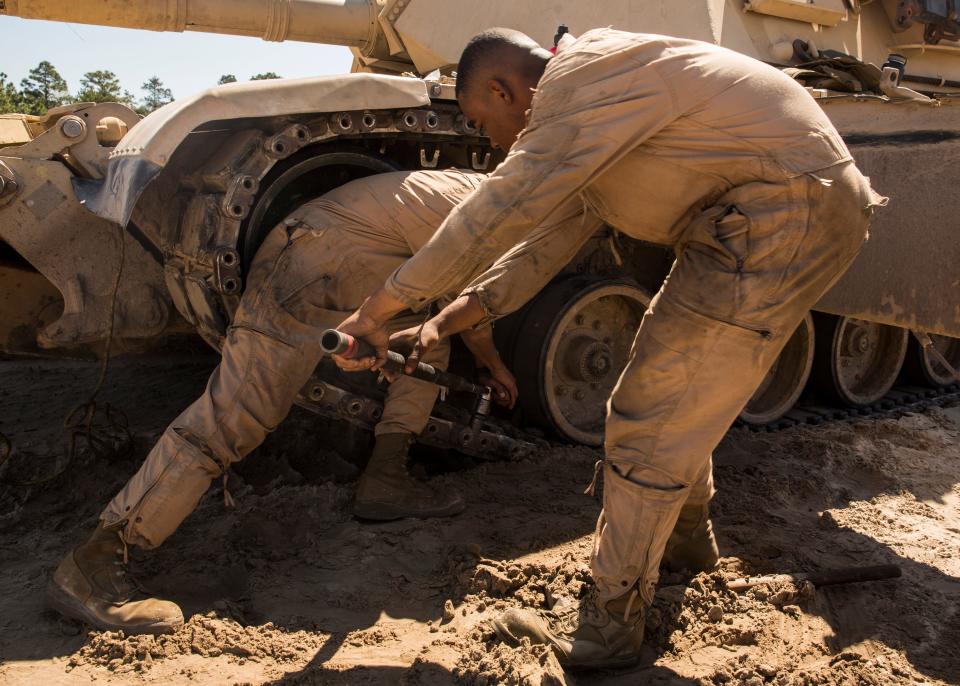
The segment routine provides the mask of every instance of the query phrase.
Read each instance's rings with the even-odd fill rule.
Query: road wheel
[[[883,397],[894,385],[902,367],[908,346],[908,330],[853,318],[815,313],[816,347],[814,370],[818,390],[831,399],[852,407],[860,407],[872,404]]]
[[[520,389],[520,401],[527,416],[566,439],[591,446],[602,445],[607,400],[629,358],[633,340],[650,300],[649,294],[631,282],[606,280],[595,277],[574,277],[549,285],[528,308],[526,314],[516,327],[511,358]]]
[[[802,393],[809,379],[813,365],[815,346],[815,338],[813,317],[809,312],[792,336],[757,390],[739,417],[748,424],[757,426],[771,423],[781,418],[794,406]]]

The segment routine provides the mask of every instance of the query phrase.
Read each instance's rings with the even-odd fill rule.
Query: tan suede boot
[[[117,527],[105,528],[101,523],[87,542],[77,547],[60,563],[47,587],[47,600],[50,607],[67,616],[87,623],[100,630],[123,631],[128,635],[172,633],[183,626],[183,616],[179,607],[173,602],[150,598],[134,600],[137,588],[127,573],[123,543]]]
[[[532,611],[513,609],[508,611],[492,623],[501,640],[516,647],[525,636],[533,643],[551,646],[561,665],[573,669],[594,669],[628,667],[635,664],[640,660],[645,622],[645,608],[637,590],[605,602],[600,601],[594,588],[589,595],[568,609],[549,613],[546,620]]]
[[[685,504],[680,511],[677,523],[667,543],[662,564],[671,571],[678,572],[685,570],[695,573],[710,571],[716,568],[719,560],[719,553],[709,514],[709,504]]]
[[[414,437],[405,433],[394,433],[377,435],[374,449],[369,462],[359,482],[353,510],[355,516],[362,519],[381,521],[389,521],[405,518],[426,518],[452,516],[464,511],[464,503],[460,495],[453,491],[439,491],[413,478],[407,470],[407,455]]]

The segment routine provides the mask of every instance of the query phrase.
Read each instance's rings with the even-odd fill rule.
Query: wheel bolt
[[[579,401],[583,400],[585,396],[584,392],[582,390],[578,389],[579,390],[576,390],[574,394],[574,398]]]
[[[585,319],[583,315],[577,315],[574,320],[575,324],[578,325],[583,325],[585,321]]]

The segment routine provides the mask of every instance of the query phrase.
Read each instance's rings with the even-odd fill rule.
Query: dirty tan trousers
[[[282,225],[270,233],[252,265],[247,288],[224,345],[221,362],[211,376],[203,395],[172,422],[136,473],[100,515],[106,525],[124,522],[122,531],[125,542],[149,549],[160,545],[194,509],[212,481],[261,444],[286,416],[320,360],[319,331],[336,326],[376,288],[374,277],[382,281],[387,274],[359,277],[351,261],[362,260],[362,252],[350,250],[336,229],[312,230],[299,226]],[[405,376],[389,385],[383,415],[374,432],[419,434],[425,427],[438,394],[438,387]],[[449,347],[441,346],[423,361],[445,369]],[[398,330],[419,322],[422,317],[401,317],[390,323]]]
[[[602,598],[611,599],[636,588],[644,602],[650,604],[664,547],[684,503],[706,503],[713,495],[711,454],[756,389],[805,314],[848,267],[864,242],[872,207],[880,202],[856,167],[850,162],[780,183],[757,183],[735,188],[693,222],[677,247],[678,257],[664,285],[643,318],[632,349],[631,358],[609,400],[606,425],[603,509],[598,524],[591,569]]]

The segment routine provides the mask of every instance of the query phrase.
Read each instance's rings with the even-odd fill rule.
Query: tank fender
[[[143,190],[157,176],[189,134],[204,125],[212,122],[358,109],[384,109],[421,106],[431,103],[425,82],[417,78],[367,74],[352,74],[343,76],[272,80],[231,84],[210,89],[193,96],[172,102],[146,117],[125,136],[109,156],[105,178],[101,180],[74,179],[76,194],[92,212],[115,223],[126,225]]]

